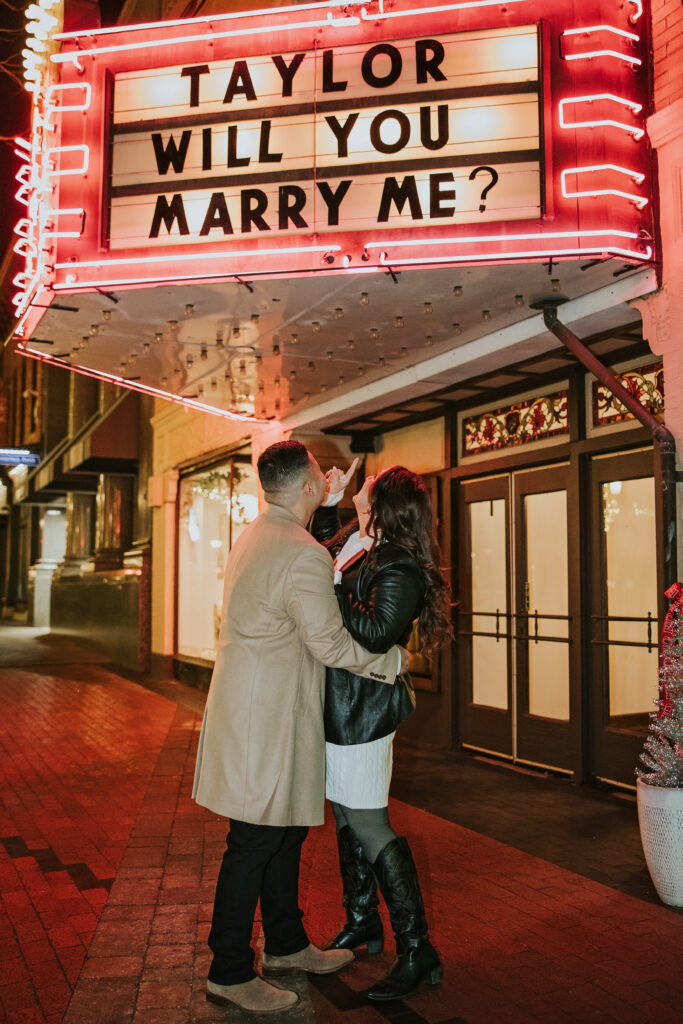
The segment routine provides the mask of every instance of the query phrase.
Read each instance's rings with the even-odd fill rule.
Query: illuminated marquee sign
[[[536,25],[384,42],[368,46],[335,47],[156,69],[143,75],[131,71],[114,76],[113,159],[109,239],[111,250],[188,241],[200,244],[227,237],[349,231],[374,232],[378,226],[401,229],[407,226],[537,218],[541,213],[538,41]]]
[[[17,230],[27,269],[16,276],[19,337],[29,337],[43,310],[58,293],[183,281],[342,272],[384,272],[388,268],[612,256],[643,264],[654,259],[650,150],[644,126],[648,108],[648,23],[641,0],[583,0],[580,5],[557,0],[468,0],[434,4],[397,0],[386,10],[383,0],[333,1],[56,35],[61,50],[50,54],[51,75],[37,85],[33,137],[16,145],[23,162],[18,196],[28,209]]]

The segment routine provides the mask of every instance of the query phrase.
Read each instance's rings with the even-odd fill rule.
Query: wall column
[[[121,568],[124,553],[131,544],[135,477],[130,476],[101,474],[96,497],[96,532],[94,562],[96,570],[107,570]]]
[[[60,575],[78,575],[92,568],[95,512],[95,496],[88,493],[68,492],[66,496],[66,548],[64,560],[60,568]]]
[[[148,502],[153,511],[152,569],[151,670],[158,675],[172,675],[172,664],[175,651],[175,630],[177,567],[177,501],[179,472],[172,468],[162,475],[150,477],[148,485]]]
[[[631,303],[643,316],[643,333],[653,352],[663,358],[665,397],[665,423],[677,442],[677,469],[683,468],[683,348],[680,344],[680,325],[683,320],[683,211],[683,97],[651,116],[646,124],[653,147],[657,150],[661,216],[660,221],[662,256],[662,286],[657,292]],[[683,486],[679,483],[676,490],[679,577],[683,563]]]

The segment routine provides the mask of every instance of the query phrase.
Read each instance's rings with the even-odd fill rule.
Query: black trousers
[[[212,922],[208,943],[213,955],[208,978],[216,984],[231,985],[247,982],[255,976],[253,968],[254,952],[251,946],[252,929],[257,904],[260,899],[262,924],[265,940],[265,953],[277,956],[293,954],[305,948],[309,941],[302,923],[303,914],[298,905],[298,889],[301,848],[308,831],[307,827],[255,825],[231,819],[227,843],[217,881]]]

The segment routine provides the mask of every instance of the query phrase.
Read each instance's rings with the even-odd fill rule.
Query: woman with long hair
[[[326,669],[325,724],[327,761],[325,790],[335,815],[346,922],[328,947],[353,949],[365,945],[371,954],[383,949],[383,930],[378,908],[377,887],[385,900],[396,939],[396,958],[388,975],[366,993],[372,1001],[407,997],[421,982],[438,984],[443,970],[430,939],[418,877],[408,841],[392,830],[387,809],[394,731],[414,708],[414,692],[407,673],[397,677],[393,685],[359,677],[342,669]],[[394,643],[406,645],[416,621],[420,648],[432,653],[451,636],[448,608],[448,587],[440,571],[429,491],[420,476],[399,465],[367,479],[353,499],[358,517],[340,532],[336,507],[322,506],[313,518],[313,534],[327,546],[335,560],[335,586],[345,627],[369,651],[385,652]],[[345,481],[338,470],[328,474],[333,492]]]

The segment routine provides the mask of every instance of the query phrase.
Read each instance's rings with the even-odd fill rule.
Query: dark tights
[[[388,808],[366,809],[352,809],[332,801],[331,805],[336,821],[336,828],[337,832],[347,825],[351,828],[362,846],[367,860],[373,865],[383,848],[390,842],[397,837],[389,822]]]

